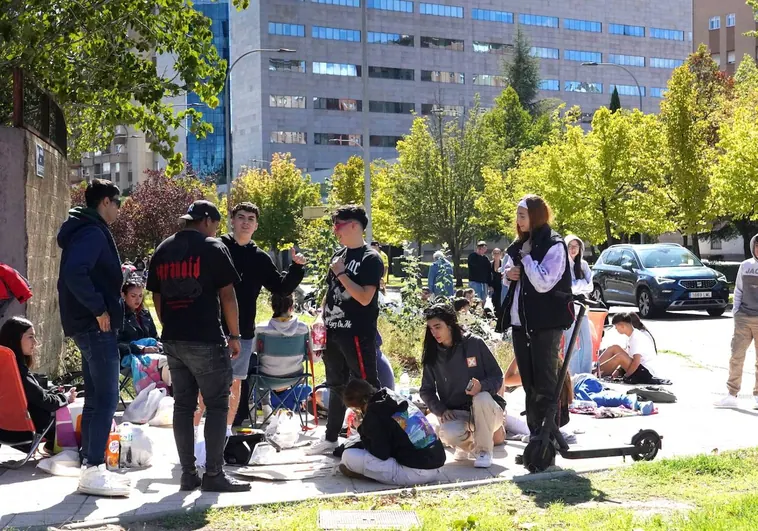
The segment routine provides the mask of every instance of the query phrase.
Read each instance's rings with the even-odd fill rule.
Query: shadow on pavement
[[[557,478],[542,480],[517,482],[516,484],[521,490],[524,495],[531,497],[535,504],[544,509],[555,502],[560,502],[566,505],[577,505],[591,501],[602,502],[613,501],[608,499],[605,493],[594,488],[587,477],[576,475],[570,475]]]

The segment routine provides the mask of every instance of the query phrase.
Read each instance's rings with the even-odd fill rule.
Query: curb
[[[325,494],[302,500],[287,502],[276,502],[227,506],[218,508],[234,507],[242,509],[247,509],[281,503],[296,503],[305,501],[347,498],[361,498],[374,496],[413,495],[424,492],[444,491],[454,489],[467,489],[501,483],[511,482],[516,484],[555,479],[572,476],[581,476],[593,473],[605,472],[622,466],[623,465],[598,467],[578,472],[572,469],[564,469],[532,474],[525,474],[508,478],[494,478],[442,484],[355,493],[353,492]],[[109,525],[125,525],[154,520],[167,517],[207,510],[212,507],[196,507],[189,507],[141,515],[134,515],[96,520],[76,522],[57,526],[37,526],[28,528],[50,531],[57,530],[76,530],[87,529]]]

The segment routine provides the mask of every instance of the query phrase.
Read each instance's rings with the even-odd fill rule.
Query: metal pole
[[[373,237],[372,232],[371,199],[370,140],[369,125],[369,96],[368,89],[369,83],[367,37],[367,0],[361,1],[362,13],[362,32],[361,36],[362,66],[362,83],[363,81],[362,96],[363,136],[362,141],[364,169],[364,205],[368,219],[368,223],[366,229],[366,239],[370,245]]]
[[[227,194],[231,193],[232,177],[232,171],[231,167],[232,163],[232,143],[231,138],[232,134],[231,115],[230,109],[231,105],[231,101],[230,78],[231,68],[228,68],[227,71],[225,85],[225,103],[224,107],[225,115],[225,123],[226,137],[225,141],[226,145],[225,154],[225,172],[226,178]]]

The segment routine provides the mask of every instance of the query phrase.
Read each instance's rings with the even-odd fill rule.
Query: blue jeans
[[[90,466],[97,466],[104,463],[106,447],[118,402],[120,363],[116,332],[102,332],[98,330],[75,335],[73,339],[82,354],[82,370],[85,388],[85,398],[82,413],[82,456]]]
[[[488,295],[488,286],[485,282],[480,282],[470,281],[469,286],[474,289],[475,293],[478,298],[484,302],[486,302]]]

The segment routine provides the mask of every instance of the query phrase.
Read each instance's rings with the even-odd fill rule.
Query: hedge
[[[720,262],[714,261],[702,260],[705,265],[725,275],[728,282],[733,283],[736,281],[737,272],[738,272],[741,262]]]

